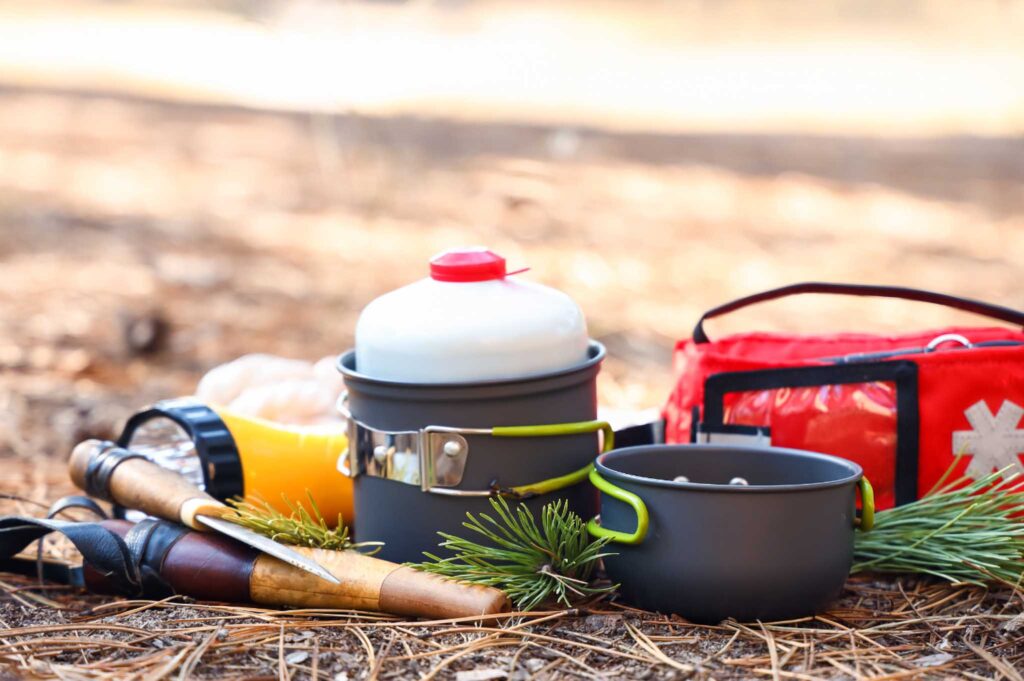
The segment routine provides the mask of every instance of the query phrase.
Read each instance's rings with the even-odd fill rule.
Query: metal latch
[[[338,470],[349,477],[367,475],[419,486],[421,491],[456,496],[491,496],[497,493],[525,496],[544,493],[585,480],[591,465],[561,477],[515,488],[501,489],[495,482],[491,489],[478,491],[452,489],[461,483],[470,451],[468,436],[513,437],[535,437],[582,434],[603,432],[602,452],[612,448],[614,437],[611,427],[603,420],[572,423],[484,428],[463,428],[431,425],[419,430],[401,431],[388,431],[374,428],[354,418],[347,408],[347,394],[343,394],[337,403],[338,411],[348,420],[348,446],[338,459]]]
[[[490,434],[489,429],[457,429],[432,426],[416,431],[382,431],[350,418],[348,451],[341,456],[347,461],[348,475],[353,476],[364,474],[419,486],[425,492],[437,487],[453,487],[461,483],[469,452],[469,444],[465,436],[471,434]]]

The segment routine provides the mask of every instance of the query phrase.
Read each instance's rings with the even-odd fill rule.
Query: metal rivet
[[[443,449],[444,454],[449,457],[455,457],[461,455],[463,452],[463,445],[460,441],[454,440],[444,442]]]
[[[745,478],[739,477],[735,477],[730,480],[729,484],[737,486],[748,486],[749,482]]]
[[[687,476],[683,475],[679,475],[674,478],[673,481],[679,483],[686,483],[690,482],[689,478]]]

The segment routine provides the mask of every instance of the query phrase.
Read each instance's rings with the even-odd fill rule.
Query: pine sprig
[[[307,489],[307,496],[312,514],[300,503],[293,503],[283,494],[282,499],[291,511],[290,515],[283,514],[263,499],[252,502],[240,499],[229,499],[228,504],[232,506],[234,511],[227,519],[281,543],[293,545],[334,550],[345,550],[350,549],[363,550],[370,555],[379,551],[382,542],[352,542],[349,530],[339,512],[335,527],[330,528],[321,513],[311,493]]]
[[[938,489],[912,503],[879,512],[873,529],[867,533],[856,532],[854,571],[905,572],[930,574],[955,583],[985,584],[992,581],[1018,585],[1024,580],[1024,476],[1009,473],[1011,466],[973,481],[963,477],[943,485],[959,461],[959,456],[937,485]]]
[[[568,607],[573,599],[613,591],[616,585],[597,587],[590,584],[590,577],[595,566],[602,557],[615,554],[601,552],[608,540],[604,538],[591,541],[583,520],[570,510],[565,499],[543,505],[539,525],[527,507],[520,503],[513,512],[503,497],[489,499],[496,517],[482,513],[475,516],[469,512],[463,526],[484,538],[479,542],[442,532],[437,533],[445,540],[439,545],[455,554],[444,558],[425,552],[430,561],[414,565],[419,569],[468,582],[496,587],[505,591],[520,610],[529,610],[552,598]]]

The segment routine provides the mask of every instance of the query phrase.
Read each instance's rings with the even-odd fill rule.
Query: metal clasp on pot
[[[603,432],[602,451],[612,449],[614,442],[614,433],[607,422],[595,421],[527,426],[508,426],[489,428],[462,428],[430,425],[419,430],[405,431],[387,431],[374,428],[353,418],[347,406],[347,391],[338,399],[337,408],[348,421],[349,432],[347,449],[339,455],[338,470],[349,477],[367,475],[419,486],[422,491],[451,496],[491,496],[497,494],[523,497],[546,493],[581,482],[586,478],[592,464],[562,476],[518,487],[503,488],[494,480],[491,490],[470,490],[452,489],[461,483],[470,449],[467,436],[516,437],[542,437]]]
[[[491,435],[491,429],[454,428],[439,426],[428,426],[420,430],[406,431],[387,431],[374,428],[353,418],[347,407],[347,394],[343,394],[336,405],[348,422],[348,448],[339,458],[339,470],[351,478],[363,474],[420,486],[424,492],[436,487],[455,487],[461,482],[469,452],[469,444],[465,435]]]

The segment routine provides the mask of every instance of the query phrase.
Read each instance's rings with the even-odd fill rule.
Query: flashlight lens
[[[132,434],[128,444],[129,449],[140,454],[164,468],[177,472],[199,488],[204,489],[201,460],[191,437],[179,424],[166,417],[157,416],[138,426]]]

